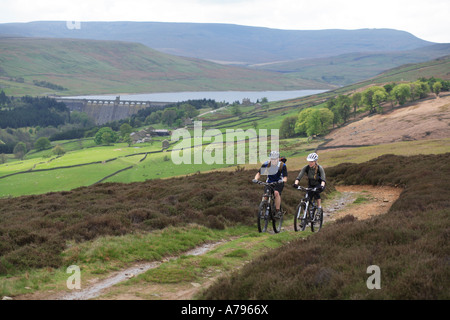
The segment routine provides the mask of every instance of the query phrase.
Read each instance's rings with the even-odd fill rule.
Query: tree
[[[381,102],[386,101],[387,95],[386,91],[378,90],[376,90],[373,95],[372,100],[373,107],[375,108],[378,113],[383,113],[383,107],[381,106]]]
[[[131,126],[127,123],[123,123],[120,127],[120,134],[123,139],[126,135],[129,135],[132,131],[133,130]]]
[[[131,138],[130,134],[127,134],[127,135],[123,137],[123,141],[125,144],[126,142],[129,147],[131,146],[133,142]]]
[[[430,92],[431,91],[430,87],[427,82],[422,81],[418,80],[419,81],[415,81],[414,83],[416,87],[416,92],[419,98],[422,99],[426,98]]]
[[[94,141],[97,145],[104,144],[109,144],[117,141],[117,136],[115,132],[109,127],[104,127],[100,129],[99,129],[97,133],[95,134]]]
[[[377,112],[382,111],[381,108],[380,103],[386,100],[387,96],[387,95],[386,91],[384,87],[376,86],[372,86],[363,91],[362,96],[362,102],[366,107],[370,114]],[[379,92],[376,95],[375,92]],[[375,95],[375,100],[374,98]]]
[[[13,152],[16,158],[22,160],[27,152],[27,148],[25,143],[23,142],[18,142],[14,148]]]
[[[145,122],[147,124],[155,124],[160,122],[161,121],[161,117],[162,113],[159,109],[159,111],[153,112],[148,116],[146,117]]]
[[[341,120],[342,118],[343,123],[347,122],[348,119],[350,115],[351,110],[352,100],[349,96],[345,95],[339,95],[336,104],[337,108],[333,108],[339,113]]]
[[[239,116],[243,113],[242,112],[238,104],[235,104],[233,105],[231,110],[233,115],[235,116]]]
[[[355,93],[354,93],[351,98],[352,100],[352,104],[354,113],[354,117],[356,117],[356,113],[358,106],[359,108],[361,104],[362,94],[359,92]]]
[[[311,112],[313,112],[313,109],[311,108],[305,108],[307,109],[303,109],[299,114],[295,125],[295,132],[302,135],[306,135],[307,127],[307,119]]]
[[[184,110],[184,112],[185,116],[189,118],[193,118],[199,115],[199,111],[193,106],[189,104],[186,103],[181,105],[180,108]]]
[[[6,96],[5,92],[2,90],[0,93],[0,105],[5,105],[10,103],[10,99]]]
[[[392,91],[392,95],[397,101],[402,106],[411,95],[410,86],[407,84],[400,84],[396,86],[395,86]]]
[[[435,96],[439,96],[440,93],[442,88],[442,83],[438,81],[433,84],[433,92],[437,95]]]
[[[311,136],[319,134],[321,131],[320,111],[318,109],[314,109],[310,114],[308,118],[307,117],[306,125],[307,127],[306,132],[307,136]]]
[[[51,143],[48,138],[44,137],[41,137],[35,142],[34,147],[39,151],[41,151],[47,149],[51,147]]]
[[[324,134],[328,133],[329,129],[331,126],[333,122],[333,113],[329,110],[325,108],[321,108],[320,110],[319,108],[320,113],[320,117],[321,125],[322,128],[320,134]]]
[[[422,99],[426,97],[430,91],[430,86],[429,88],[428,83],[419,80],[409,84],[411,92],[411,100],[413,100]]]
[[[286,138],[293,137],[295,134],[295,127],[297,119],[297,116],[291,116],[283,119],[280,129],[280,137],[282,138]]]
[[[58,145],[56,146],[52,149],[52,153],[58,156],[64,155],[65,154],[65,150],[60,146],[62,145]]]
[[[70,122],[72,123],[81,125],[83,127],[89,127],[94,125],[94,120],[93,120],[84,112],[73,111],[70,115]]]
[[[106,131],[101,135],[102,144],[109,145],[115,142],[115,134],[114,132]]]
[[[166,108],[162,114],[161,119],[162,122],[170,126],[173,124],[177,117],[177,111],[172,108]]]
[[[390,94],[392,90],[395,86],[395,83],[390,83],[392,84],[387,84],[383,86],[388,94]]]
[[[310,108],[301,111],[297,119],[295,126],[295,132],[302,135],[312,136],[313,135],[318,135],[327,133],[333,122],[334,116],[333,112],[326,108],[317,109]]]

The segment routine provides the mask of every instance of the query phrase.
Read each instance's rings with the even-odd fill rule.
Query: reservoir
[[[263,98],[267,98],[269,102],[297,98],[322,93],[328,90],[295,90],[291,91],[217,91],[195,92],[179,92],[159,93],[137,94],[122,94],[80,96],[64,97],[60,98],[83,99],[98,99],[113,100],[119,95],[121,101],[143,101],[166,102],[178,102],[190,100],[205,99],[211,99],[217,102],[225,102],[232,103],[236,101],[242,102],[243,99],[250,99],[250,101],[255,103]]]

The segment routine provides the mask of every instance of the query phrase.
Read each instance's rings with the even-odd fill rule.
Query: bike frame
[[[265,186],[268,187],[268,190],[265,190],[263,195],[262,197],[262,201],[265,201],[269,203],[271,209],[270,212],[270,217],[271,219],[273,214],[272,210],[273,211],[275,207],[274,199],[275,200],[274,188],[273,187],[273,186],[278,183],[272,183],[262,182],[260,181],[257,183]]]
[[[305,195],[297,207],[297,211],[294,217],[294,225],[295,231],[298,231],[298,225],[302,231],[303,231],[308,224],[311,223],[311,231],[315,231],[318,226],[317,232],[322,228],[323,219],[322,212],[318,213],[318,210],[313,192],[315,192],[317,188],[305,188],[300,186],[294,187],[299,190],[306,191]],[[302,210],[305,211],[301,214]],[[315,224],[318,223],[318,225]]]
[[[317,210],[314,197],[310,197],[310,191],[313,191],[311,190],[313,189],[309,190],[305,193],[305,197],[302,200],[303,203],[305,203],[305,211],[303,216],[303,220],[307,218],[307,213],[311,212],[310,211],[310,210],[314,210],[314,217],[309,217],[312,219],[314,219],[315,218],[316,208]],[[299,216],[298,218],[300,218]]]
[[[259,231],[264,230],[265,232],[267,225],[268,221],[272,220],[272,224],[274,232],[277,233],[281,231],[281,227],[283,219],[283,217],[275,218],[274,214],[276,209],[275,206],[275,191],[274,186],[278,184],[278,182],[269,183],[260,181],[256,181],[255,183],[263,185],[268,188],[265,188],[264,193],[262,197],[261,203],[267,203],[266,210],[263,212],[259,211],[258,216],[258,227]],[[265,220],[264,226],[262,229],[260,223],[261,219]]]

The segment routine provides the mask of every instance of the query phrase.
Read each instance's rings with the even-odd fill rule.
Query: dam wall
[[[94,120],[97,125],[101,125],[110,122],[123,119],[131,116],[135,114],[140,110],[148,108],[153,108],[155,111],[164,109],[168,105],[173,104],[173,102],[161,102],[120,100],[119,96],[115,100],[95,99],[80,99],[56,98],[57,101],[65,103],[68,108],[73,111],[85,112],[88,116]]]

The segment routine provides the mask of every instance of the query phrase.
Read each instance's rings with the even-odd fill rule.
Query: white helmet
[[[316,153],[312,153],[307,156],[307,161],[317,161],[318,159],[318,155]]]
[[[278,151],[272,151],[269,156],[270,159],[278,159],[280,155]]]

